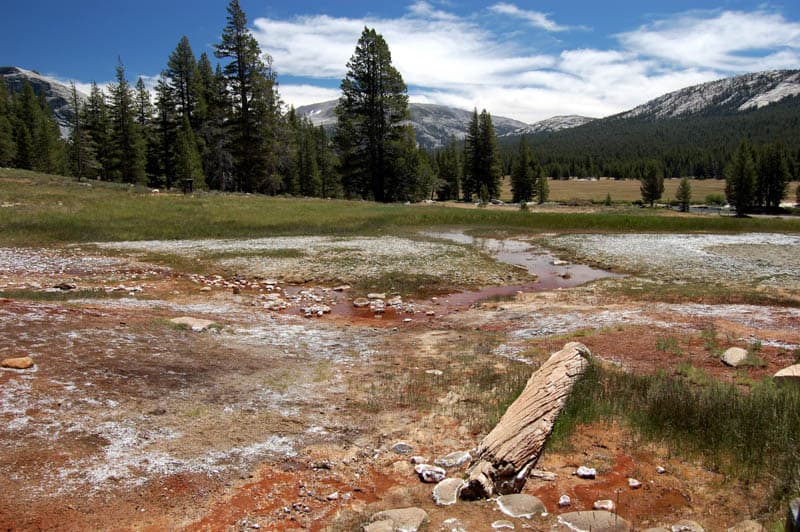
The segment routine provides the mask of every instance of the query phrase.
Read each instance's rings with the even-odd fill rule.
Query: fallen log
[[[577,381],[588,367],[589,350],[582,344],[573,342],[568,344],[560,351],[554,354],[531,376],[522,393],[507,410],[496,426],[482,441],[478,448],[476,457],[470,467],[466,484],[461,493],[461,498],[471,500],[521,492],[529,472],[536,464],[558,416]]]

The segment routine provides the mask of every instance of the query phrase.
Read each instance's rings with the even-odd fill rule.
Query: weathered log
[[[496,494],[519,493],[524,485],[529,472],[536,464],[558,416],[577,381],[588,367],[589,350],[581,343],[569,343],[560,351],[554,354],[531,376],[522,393],[511,405],[495,427],[482,441],[478,448],[477,455],[470,468],[467,484],[462,490],[461,497],[465,499],[489,498]]]

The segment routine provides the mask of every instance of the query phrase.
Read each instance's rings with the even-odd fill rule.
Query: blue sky
[[[412,101],[444,104],[463,108],[486,107],[491,113],[531,122],[561,114],[601,116],[623,111],[671,90],[739,73],[779,68],[800,68],[800,2],[770,3],[742,0],[645,2],[632,0],[576,1],[486,1],[416,0],[389,2],[299,0],[289,1],[239,0],[264,51],[272,55],[284,101],[298,105],[334,98],[361,29],[368,24],[386,37],[396,65],[406,81]],[[112,79],[118,56],[124,61],[130,80],[140,76],[152,84],[182,35],[187,35],[197,56],[216,42],[225,23],[227,0],[140,0],[134,1],[84,0],[28,0],[3,6],[4,21],[0,39],[0,64],[25,67],[64,80],[75,80],[81,88],[93,80],[103,84]]]

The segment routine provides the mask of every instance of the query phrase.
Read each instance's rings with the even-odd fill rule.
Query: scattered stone
[[[569,262],[557,259],[556,259],[551,262],[551,264],[554,266],[565,266],[569,265]]]
[[[368,299],[364,298],[358,298],[353,301],[353,306],[356,308],[364,308],[369,306],[370,305],[370,301]]]
[[[673,532],[704,532],[704,528],[698,523],[694,521],[688,520],[683,520],[671,526],[670,529]]]
[[[333,290],[337,292],[341,292],[346,291],[351,289],[352,288],[348,285],[342,285],[340,286],[334,287]]]
[[[766,532],[766,528],[756,521],[752,520],[745,520],[728,529],[728,532]]]
[[[4,359],[0,365],[4,368],[23,370],[28,369],[34,366],[34,361],[29,357],[20,357],[16,358],[10,358]]]
[[[446,471],[439,467],[426,464],[420,464],[415,466],[415,471],[422,482],[429,483],[438,483],[445,479],[446,475]]]
[[[426,374],[428,374],[436,376],[441,376],[445,373],[443,371],[435,369],[429,369],[431,370],[426,370]]]
[[[541,500],[534,496],[525,494],[511,494],[502,496],[497,499],[498,509],[510,517],[530,519],[547,511]]]
[[[492,523],[491,526],[494,530],[499,530],[506,529],[515,530],[515,525],[511,521],[505,520],[499,520]]]
[[[405,442],[401,441],[392,445],[391,450],[398,454],[408,454],[413,451],[413,447],[409,444]]]
[[[75,284],[71,283],[64,282],[54,286],[54,288],[64,291],[69,291],[74,290],[78,287]]]
[[[430,317],[434,317],[435,316],[435,312],[433,311],[427,311],[426,314],[426,316]]]
[[[660,466],[657,466],[656,469],[656,473],[660,475],[662,475],[666,473],[666,469]]]
[[[332,501],[338,500],[340,497],[339,493],[337,492],[336,492],[329,494],[326,498],[327,500]]]
[[[558,522],[560,526],[560,530],[568,530],[572,532],[594,532],[598,531],[609,532],[628,532],[632,530],[632,526],[627,520],[615,514],[604,511],[581,511],[562,514],[558,517]]]
[[[435,460],[435,465],[446,468],[451,468],[460,466],[470,461],[472,457],[469,452],[461,451],[457,451]],[[439,370],[431,370],[435,372]]]
[[[779,371],[774,375],[773,379],[779,382],[786,383],[793,382],[791,383],[800,384],[800,364],[796,364],[787,368],[785,368]]]
[[[419,464],[423,464],[428,461],[427,460],[427,459],[421,456],[413,456],[409,459],[410,463],[415,465]]]
[[[200,292],[211,292],[212,290],[212,288],[208,286],[203,286],[205,287],[200,288]]]
[[[533,469],[530,474],[530,477],[539,479],[544,481],[551,482],[556,480],[557,476],[556,474],[548,471]]]
[[[628,478],[628,484],[631,489],[637,489],[641,488],[642,484],[641,482],[636,479],[632,478]]]
[[[787,532],[800,532],[800,498],[796,498],[790,502],[788,510],[787,519],[785,528]]]
[[[575,474],[580,478],[585,479],[595,479],[597,474],[595,468],[591,468],[584,466],[582,466],[577,469]]]
[[[614,502],[610,500],[598,500],[593,503],[593,510],[604,510],[609,512],[613,512],[615,508]]]
[[[432,496],[435,503],[440,506],[449,506],[457,503],[461,490],[465,483],[463,480],[455,478],[449,478],[441,481],[434,487]]]
[[[737,367],[744,363],[748,356],[748,352],[744,349],[737,347],[732,347],[725,351],[722,356],[721,359],[723,363],[731,367]]]
[[[371,517],[369,525],[364,527],[365,532],[403,531],[404,532],[416,532],[421,526],[429,521],[428,513],[419,508],[414,507],[410,508],[389,510],[376,513]]]
[[[386,299],[386,294],[384,293],[371,293],[367,294],[367,299],[372,300],[382,300]]]
[[[462,522],[456,518],[449,518],[442,522],[442,524],[439,530],[442,532],[467,532]]]
[[[564,508],[572,506],[571,505],[571,498],[567,495],[562,495],[559,499],[558,505],[560,508]]]
[[[171,318],[170,322],[177,325],[184,325],[189,327],[192,331],[197,332],[201,332],[206,330],[216,323],[210,320],[188,317]]]
[[[409,323],[413,321],[411,318],[406,318],[402,321],[405,323]]]

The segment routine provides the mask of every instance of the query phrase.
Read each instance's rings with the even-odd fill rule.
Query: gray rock
[[[530,473],[530,478],[536,478],[544,481],[551,482],[557,478],[556,474],[548,471],[533,469]]]
[[[463,451],[457,451],[435,460],[435,465],[447,468],[458,467],[471,460],[471,456],[470,453]]]
[[[728,532],[766,532],[766,530],[761,524],[756,521],[752,520],[745,520],[728,529]]]
[[[209,320],[197,318],[187,317],[180,317],[178,318],[174,318],[170,320],[171,323],[188,327],[195,332],[199,332],[204,331],[211,327],[215,322]]]
[[[370,305],[370,301],[368,299],[364,298],[358,298],[353,301],[353,306],[356,308],[362,308],[367,307]]]
[[[514,518],[525,518],[529,519],[542,514],[547,511],[540,499],[531,495],[523,494],[512,494],[502,496],[497,499],[498,508],[505,514]]]
[[[596,469],[582,466],[577,469],[576,474],[579,478],[586,479],[596,479]]]
[[[417,465],[418,464],[422,464],[428,461],[425,458],[421,456],[412,456],[409,460],[411,464]]]
[[[694,521],[690,520],[682,520],[677,523],[672,525],[670,528],[671,532],[705,532],[703,527],[698,523]]]
[[[421,526],[429,521],[428,515],[424,510],[414,507],[409,508],[389,510],[376,513],[371,517],[369,525],[364,527],[365,532],[416,532]]]
[[[727,365],[733,367],[737,367],[744,363],[747,358],[748,354],[746,350],[738,347],[732,347],[724,352],[721,358],[722,362]]]
[[[422,482],[429,483],[440,483],[446,476],[446,471],[439,467],[426,464],[419,464],[415,466],[415,471]]]
[[[572,506],[571,505],[571,498],[567,495],[562,495],[559,499],[558,505],[560,508],[564,508]]]
[[[604,510],[609,512],[613,512],[615,508],[614,502],[610,500],[598,500],[593,503],[593,510]]]
[[[637,489],[641,488],[642,484],[639,480],[632,478],[628,478],[628,484],[631,489]]]
[[[656,473],[660,475],[662,475],[666,473],[666,469],[661,466],[657,466],[656,469]]]
[[[796,364],[787,368],[785,368],[779,371],[774,375],[773,379],[778,382],[785,383],[789,383],[800,384],[800,364]]]
[[[442,532],[467,532],[462,522],[456,518],[449,518],[442,522],[442,524],[439,529]]]
[[[626,520],[618,515],[603,511],[581,511],[562,514],[558,517],[559,530],[575,532],[627,532],[633,530],[631,524]]]
[[[394,453],[401,454],[408,454],[413,451],[413,447],[409,444],[405,442],[401,441],[392,445],[391,449]]]
[[[436,504],[440,506],[449,506],[457,503],[461,490],[465,484],[463,480],[455,478],[450,478],[441,481],[433,488],[433,499]]]
[[[505,520],[498,520],[491,524],[492,529],[497,530],[501,530],[506,529],[515,530],[515,525],[511,521]]]
[[[800,532],[800,497],[791,501],[789,505],[786,524],[785,529],[788,532]]]
[[[369,293],[367,296],[368,299],[373,300],[382,300],[386,299],[386,294],[384,293]]]

